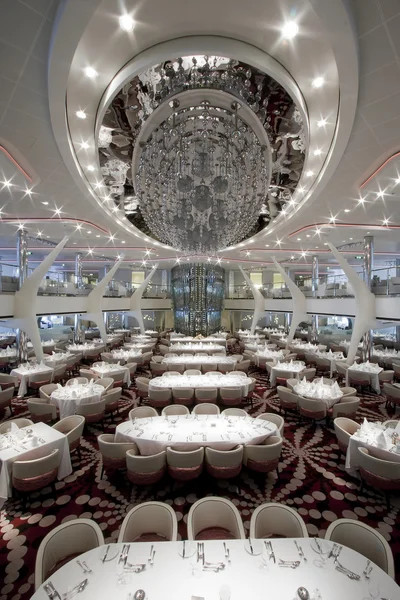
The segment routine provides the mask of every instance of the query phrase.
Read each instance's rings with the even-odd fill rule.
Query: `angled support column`
[[[79,316],[82,319],[88,319],[96,323],[100,333],[101,338],[104,343],[107,343],[107,336],[102,308],[103,297],[106,287],[111,280],[118,269],[124,257],[123,255],[114,265],[87,297],[87,313]]]
[[[301,321],[308,319],[306,304],[306,298],[284,269],[277,261],[275,257],[272,257],[273,262],[282,276],[292,295],[293,307],[291,324],[287,340],[287,344],[290,344],[293,340],[297,327]]]
[[[36,305],[37,293],[41,282],[52,264],[69,239],[67,235],[49,254],[43,261],[23,283],[19,291],[16,292],[14,299],[14,318],[7,322],[7,327],[16,328],[23,330],[31,340],[36,357],[40,362],[44,357],[37,321],[36,310]]]
[[[376,327],[376,302],[375,295],[371,293],[366,285],[354,270],[348,263],[346,259],[341,255],[333,244],[328,241],[328,246],[338,262],[348,279],[354,291],[356,308],[356,316],[354,322],[353,330],[346,362],[349,364],[353,363],[356,355],[359,342],[365,332]]]
[[[130,299],[130,309],[126,312],[126,316],[133,316],[137,321],[139,325],[141,333],[144,334],[145,330],[144,323],[141,310],[141,301],[143,293],[158,267],[158,263],[156,263],[149,274],[135,291],[132,295]]]
[[[246,282],[251,289],[254,297],[255,304],[253,318],[251,328],[251,335],[253,335],[258,322],[264,315],[265,309],[265,299],[259,290],[247,275],[241,266],[238,266]]]

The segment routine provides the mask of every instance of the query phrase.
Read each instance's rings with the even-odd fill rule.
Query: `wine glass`
[[[313,551],[317,553],[320,556],[320,560],[313,560],[316,567],[322,568],[326,566],[327,562],[326,562],[331,550],[330,546],[325,550],[326,546],[324,546],[322,541],[320,540],[317,541],[314,537],[310,545]]]

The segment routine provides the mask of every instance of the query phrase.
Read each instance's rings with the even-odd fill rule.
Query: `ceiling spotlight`
[[[80,231],[82,228],[83,227],[79,224],[76,225],[76,230]]]
[[[336,216],[331,216],[329,222],[331,223],[335,223],[336,219]]]
[[[87,168],[88,171],[93,172],[95,169],[96,168],[92,165],[88,165]]]
[[[317,150],[314,150],[313,154],[315,155],[313,156],[318,156],[322,154],[322,150],[320,149],[316,149]]]
[[[310,234],[306,234],[306,237],[309,238],[311,237]]]
[[[80,145],[82,149],[87,149],[89,148],[89,144],[86,142],[81,142]]]
[[[125,31],[129,32],[133,30],[135,26],[135,21],[129,15],[125,14],[125,15],[120,16],[119,21],[120,28],[124,30]]]
[[[24,224],[20,223],[18,227],[18,230],[23,230],[24,228]]]
[[[361,197],[358,199],[358,203],[363,205],[365,202],[365,198]]]
[[[124,244],[126,243],[125,240],[122,240],[121,243]]]
[[[27,196],[31,197],[33,192],[32,189],[28,188],[26,188],[25,192],[24,197]]]
[[[48,205],[50,203],[46,201],[42,201],[43,206],[44,205]]]
[[[84,71],[86,76],[92,79],[94,79],[98,76],[98,72],[92,67],[86,67]]]
[[[317,89],[323,87],[325,81],[323,77],[316,77],[312,82],[312,86]]]
[[[246,256],[250,256],[250,251],[246,251]]]
[[[101,236],[100,235],[96,235],[96,238],[100,238]]]
[[[400,177],[398,177],[395,181],[396,186],[398,184],[400,184]]]
[[[1,182],[3,185],[3,189],[4,187],[9,188],[13,186],[13,185],[11,181],[12,180],[5,180]]]
[[[310,170],[305,173],[306,177],[312,177],[314,174],[314,172]]]
[[[353,240],[353,237],[350,237],[349,239],[350,241]]]
[[[384,226],[385,225],[388,225],[389,221],[389,220],[390,219],[384,218],[382,222]]]
[[[43,233],[42,231],[38,231],[37,233],[37,237],[41,237]]]
[[[321,229],[320,228],[316,228],[315,233],[319,235],[320,235],[321,231]]]
[[[384,195],[384,191],[380,190],[377,194],[378,199],[379,198],[383,198],[385,194]]]
[[[293,255],[291,255],[290,259],[293,260],[295,259],[295,256]]]
[[[346,213],[349,213],[350,211],[350,209],[344,209],[345,214]]]
[[[93,250],[89,248],[88,250],[88,254],[92,255],[93,254]]]
[[[119,253],[117,256],[118,261],[120,258],[121,260],[121,256]]]
[[[279,245],[280,246],[282,242],[280,239],[277,239],[276,241],[276,245]]]
[[[301,238],[297,238],[297,241],[301,241]]]
[[[292,39],[298,34],[299,28],[297,24],[293,21],[289,21],[283,26],[282,31],[282,37],[285,39]]]
[[[322,119],[318,121],[317,124],[318,127],[325,127],[327,123],[327,120],[326,119]]]
[[[115,239],[115,235],[113,234],[112,233],[109,237],[109,241],[113,241]]]
[[[79,110],[76,112],[76,116],[80,119],[86,119],[87,115],[83,110]]]
[[[61,209],[60,209],[56,207],[54,210],[55,215],[60,216],[61,212],[62,213]]]
[[[266,244],[265,247],[270,247],[270,245],[268,244]]]

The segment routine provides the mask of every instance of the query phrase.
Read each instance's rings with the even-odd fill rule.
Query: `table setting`
[[[325,351],[327,347],[326,345],[320,344],[316,344],[309,342],[304,342],[301,340],[299,340],[293,339],[290,345],[296,352],[296,349],[305,351],[309,352],[320,351]]]
[[[359,456],[358,447],[363,447],[372,449],[375,457],[385,460],[400,463],[400,423],[395,428],[387,427],[382,423],[378,422],[369,422],[365,417],[363,422],[358,430],[350,437],[346,457],[346,469],[350,474],[354,474],[357,470],[359,466]],[[399,465],[399,473],[400,471],[400,464]]]
[[[205,344],[212,344],[217,345],[226,346],[226,338],[213,336],[198,338],[191,336],[185,336],[181,337],[177,343],[190,343],[194,345]]]
[[[213,364],[226,365],[231,364],[236,365],[237,359],[230,356],[222,356],[218,357],[214,356],[197,356],[195,355],[185,356],[179,355],[181,356],[167,356],[162,360],[162,364],[184,364],[187,368],[191,368],[191,364]]]
[[[302,361],[295,361],[291,360],[290,362],[282,362],[278,361],[271,369],[270,382],[273,388],[276,384],[276,376],[277,371],[283,371],[287,372],[288,378],[299,378],[299,374],[305,369],[305,363]]]
[[[312,353],[315,357],[320,358],[326,359],[330,361],[330,377],[332,377],[334,372],[337,370],[336,365],[336,361],[344,361],[345,359],[343,352],[339,351],[333,353],[331,349],[328,351],[323,351],[319,350],[315,351],[312,351]]]
[[[140,349],[131,349],[129,350],[120,349],[116,350],[113,350],[111,353],[113,359],[117,359],[120,363],[129,363],[131,359],[137,358],[142,356],[142,350]]]
[[[141,342],[154,343],[154,341],[151,336],[152,335],[140,334],[135,334],[131,336],[131,340],[137,342]]]
[[[53,391],[50,397],[50,403],[54,405],[59,409],[60,417],[61,419],[65,417],[75,415],[77,406],[83,404],[97,402],[101,399],[101,395],[105,393],[105,388],[101,385],[96,384],[93,380],[86,384],[79,384],[75,378],[72,385],[64,386],[64,387],[57,383],[57,389]]]
[[[360,372],[367,373],[369,376],[371,388],[378,394],[380,393],[380,384],[378,375],[383,371],[382,367],[375,363],[370,363],[368,360],[364,363],[353,363],[346,371],[346,386],[350,385],[349,384],[349,372]]]
[[[154,389],[160,389],[184,387],[195,388],[202,388],[241,387],[244,396],[247,396],[249,392],[249,387],[253,380],[246,376],[242,376],[238,373],[233,372],[225,374],[212,372],[201,375],[171,375],[168,373],[163,374],[162,376],[151,379],[149,383],[149,390]]]
[[[5,358],[12,359],[16,358],[17,354],[16,348],[15,348],[8,346],[4,349],[1,349],[0,352],[0,358]]]
[[[68,352],[61,352],[57,353],[53,351],[51,355],[46,356],[43,361],[45,365],[46,365],[53,368],[61,364],[65,364],[68,360],[74,356],[72,353]]]
[[[294,386],[294,392],[300,396],[312,399],[318,399],[324,401],[328,408],[330,408],[339,401],[343,397],[343,393],[339,387],[338,383],[336,381],[331,385],[323,384],[323,378],[317,379],[313,381],[307,381],[305,377]]]
[[[32,600],[70,600],[78,595],[83,598],[107,598],[111,596],[114,600],[157,600],[164,598],[179,600],[264,600],[268,598],[284,600],[399,600],[400,591],[396,582],[376,565],[354,550],[327,540],[316,538],[276,538],[269,540],[254,539],[190,541],[186,540],[170,542],[113,543],[93,549],[70,561],[54,573],[32,596]]]
[[[67,350],[72,353],[76,354],[77,353],[82,353],[84,357],[85,356],[86,356],[88,351],[93,351],[95,350],[100,352],[101,350],[101,344],[98,344],[86,342],[82,344],[74,343],[67,346]]]
[[[12,496],[12,484],[11,480],[12,464],[15,460],[30,460],[48,455],[53,450],[57,448],[60,452],[61,458],[58,474],[58,479],[60,480],[68,476],[72,471],[68,441],[66,436],[62,433],[43,423],[39,422],[28,427],[19,428],[12,422],[10,432],[0,435],[0,508],[7,499]]]
[[[130,373],[129,369],[119,363],[108,363],[103,361],[91,366],[91,370],[102,378],[102,377],[106,377],[111,374],[115,375],[119,374],[123,374],[123,381],[126,385],[130,385]]]
[[[125,350],[136,350],[136,351],[140,350],[143,352],[152,351],[155,345],[155,342],[149,339],[147,343],[138,343],[134,342],[126,343],[124,344],[122,349]]]
[[[172,343],[171,342],[170,351],[177,353],[188,352],[197,352],[201,351],[208,352],[225,352],[225,349],[222,345],[218,344],[213,340],[208,343],[203,343],[203,341],[195,342],[193,341],[185,343],[180,342]]]
[[[47,376],[48,375],[52,375],[53,371],[53,368],[49,367],[42,361],[39,363],[28,363],[21,364],[16,368],[11,371],[11,375],[17,377],[20,382],[17,396],[21,397],[25,396],[27,392],[27,386],[29,378],[32,374],[42,373]]]
[[[244,417],[220,415],[203,415],[190,414],[159,417],[141,418],[119,424],[116,429],[115,436],[116,442],[135,442],[141,455],[152,455],[171,447],[177,450],[192,450],[201,446],[224,450],[229,450],[239,445],[258,445],[271,435],[281,437],[274,423],[248,416]]]
[[[261,350],[259,349],[255,352],[254,357],[255,362],[258,367],[261,360],[271,361],[275,361],[277,362],[283,359],[284,355],[282,350],[273,350],[266,348]]]

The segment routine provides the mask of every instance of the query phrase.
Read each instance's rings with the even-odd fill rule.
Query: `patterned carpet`
[[[308,424],[299,426],[295,417],[287,416],[285,423],[285,437],[280,466],[282,478],[278,484],[274,475],[269,475],[266,481],[243,469],[239,483],[239,493],[235,486],[224,483],[219,486],[205,476],[190,489],[185,486],[185,494],[176,487],[173,492],[167,479],[158,499],[168,502],[176,511],[179,523],[179,534],[185,537],[187,514],[192,503],[199,497],[217,493],[231,499],[241,512],[246,530],[248,530],[252,511],[261,503],[267,501],[282,502],[297,509],[305,521],[310,535],[324,536],[329,523],[340,517],[357,519],[374,527],[389,541],[395,556],[397,580],[400,584],[400,522],[398,498],[392,498],[393,506],[388,512],[384,497],[370,488],[358,494],[358,483],[345,473],[343,456],[337,446],[333,428]],[[107,542],[116,540],[124,514],[135,504],[154,499],[154,489],[132,487],[123,475],[100,478],[101,462],[96,439],[102,429],[91,426],[82,441],[82,462],[75,456],[73,460],[73,474],[56,484],[57,495],[53,498],[50,487],[32,495],[28,502],[26,512],[22,512],[21,503],[13,498],[7,502],[0,513],[0,600],[28,600],[33,592],[35,553],[42,539],[52,528],[68,520],[80,517],[96,519],[102,529]],[[265,375],[254,367],[252,374],[257,380],[255,404],[249,411],[254,417],[263,412],[276,412],[278,405],[277,395],[267,386]],[[371,420],[385,420],[392,417],[385,409],[383,397],[365,393],[362,398],[358,421],[365,417]],[[126,420],[129,410],[137,404],[134,389],[124,392],[117,421]],[[18,401],[17,412],[20,416],[27,416],[26,399]],[[115,424],[106,428],[106,432],[112,432]]]

